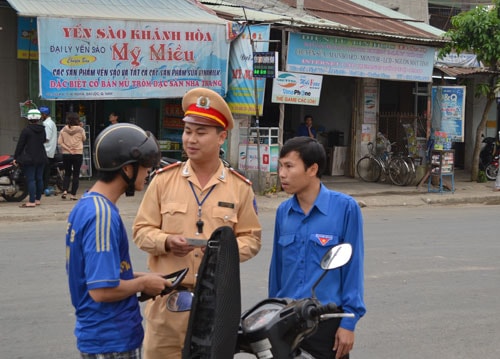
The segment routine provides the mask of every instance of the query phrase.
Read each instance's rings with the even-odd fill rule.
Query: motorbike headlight
[[[260,329],[270,322],[273,317],[283,308],[283,304],[277,303],[267,303],[257,308],[251,313],[243,320],[242,325],[243,330],[247,332],[259,330]]]

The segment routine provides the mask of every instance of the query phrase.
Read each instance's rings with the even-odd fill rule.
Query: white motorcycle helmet
[[[37,121],[41,119],[41,112],[37,109],[32,109],[28,111],[27,116],[26,116],[29,121]]]

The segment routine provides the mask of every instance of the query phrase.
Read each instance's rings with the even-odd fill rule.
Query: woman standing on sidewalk
[[[77,200],[76,194],[79,186],[79,180],[80,170],[83,160],[83,144],[86,139],[85,131],[82,126],[78,114],[74,112],[71,112],[66,115],[67,120],[67,124],[60,132],[58,142],[63,155],[63,161],[65,173],[63,184],[63,193],[61,197],[64,199],[67,197],[71,178],[72,178],[70,197],[71,200]]]
[[[43,176],[44,168],[47,162],[47,158],[44,144],[46,140],[46,134],[44,126],[40,123],[41,115],[40,111],[36,109],[32,109],[27,113],[28,125],[22,131],[19,138],[14,155],[14,164],[18,164],[22,166],[26,178],[29,195],[29,201],[21,205],[21,207],[28,208],[32,208],[39,205],[43,190]]]

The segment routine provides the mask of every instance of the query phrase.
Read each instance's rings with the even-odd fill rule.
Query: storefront
[[[226,95],[229,48],[231,31],[228,22],[189,1],[163,0],[155,2],[155,7],[143,8],[135,1],[122,2],[121,7],[112,7],[105,1],[82,2],[78,7],[77,13],[63,1],[23,0],[9,0],[10,5],[16,10],[19,17],[19,24],[29,24],[33,39],[29,57],[25,58],[30,70],[28,78],[29,98],[38,105],[49,105],[55,122],[64,124],[66,112],[78,112],[83,122],[89,126],[92,139],[108,124],[108,117],[111,112],[118,112],[120,122],[131,122],[151,131],[165,144],[163,148],[168,156],[179,158],[179,118],[180,100],[185,92],[192,88],[201,86],[212,89],[222,95]]]

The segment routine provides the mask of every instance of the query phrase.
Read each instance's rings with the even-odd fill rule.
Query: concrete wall
[[[17,60],[17,16],[14,10],[7,8],[0,8],[0,44],[1,48],[0,55],[0,102],[1,106],[0,115],[0,154],[13,154],[20,132],[27,122],[20,117],[19,102],[23,102],[29,97],[28,92],[28,62],[24,60]]]

